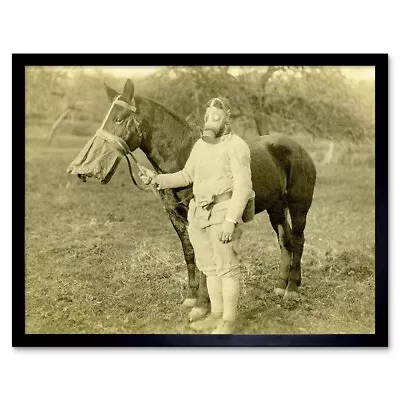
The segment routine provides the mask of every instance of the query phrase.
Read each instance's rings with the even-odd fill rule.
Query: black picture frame
[[[388,341],[388,94],[388,54],[12,54],[12,61],[12,168],[13,172],[12,187],[14,206],[12,212],[13,229],[12,234],[12,346],[17,347],[264,347],[388,347]],[[376,279],[375,294],[375,334],[275,335],[198,335],[88,334],[25,334],[25,212],[24,194],[25,190],[25,148],[21,145],[20,134],[25,128],[24,113],[25,85],[25,67],[37,65],[62,66],[165,65],[318,65],[343,66],[375,66],[376,124],[376,135],[375,202]]]

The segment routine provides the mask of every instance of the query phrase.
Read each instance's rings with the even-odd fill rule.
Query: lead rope
[[[144,174],[144,172],[140,165],[137,161],[133,154],[130,151],[125,157],[128,163],[129,170],[131,178],[134,184],[144,191],[149,191],[148,186],[144,189],[136,183],[136,181],[133,175],[132,168],[128,155],[130,155],[135,166],[139,171],[140,173]],[[161,195],[160,194],[155,188],[153,185],[150,185],[150,188],[155,196],[156,197],[162,201]]]
[[[178,202],[174,203],[174,208],[167,208],[162,197],[160,193],[154,186],[150,184],[150,188],[157,199],[163,203],[163,208],[166,213],[170,213],[174,214],[176,218],[182,221],[186,225],[188,221],[175,210],[180,205],[181,205],[188,200],[194,197],[193,193],[191,193],[185,198]],[[142,190],[144,191],[148,191],[148,188],[144,189],[139,186],[136,182],[136,180],[133,175],[132,169],[131,162],[127,156],[130,155],[135,166],[140,172],[140,173],[145,174],[141,166],[131,152],[127,155],[124,155],[127,161],[130,174],[132,182]]]
[[[149,187],[144,188],[144,189],[139,186],[136,182],[136,180],[132,171],[132,168],[131,163],[127,155],[131,156],[133,162],[135,166],[141,172],[139,173],[145,174],[141,166],[137,161],[133,154],[131,152],[124,156],[125,157],[127,161],[130,174],[132,182],[142,190],[144,191],[148,191]],[[175,203],[175,205],[180,205],[187,201],[195,196],[191,192],[188,196],[178,202]],[[157,198],[161,198],[159,191],[153,187],[155,186],[150,184],[150,188],[156,196]]]
[[[146,187],[144,188],[140,185],[138,183],[134,176],[133,172],[132,171],[132,167],[130,161],[128,157],[128,155],[126,155],[124,156],[127,161],[128,166],[131,179],[134,185],[139,187],[139,189],[145,191],[147,191],[151,188]],[[132,156],[132,155],[130,152],[129,154]],[[138,168],[139,170],[139,167]]]

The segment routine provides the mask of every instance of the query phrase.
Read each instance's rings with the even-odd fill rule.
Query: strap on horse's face
[[[136,129],[139,136],[139,143],[142,140],[143,134],[139,128],[140,123],[136,118],[136,113],[137,109],[135,104],[132,105],[120,99],[122,95],[118,95],[113,101],[106,116],[97,132],[99,135],[100,133],[104,136],[110,135],[114,136],[114,141],[123,141],[124,144],[121,143],[121,147],[127,147],[126,145],[129,141],[133,132],[131,129],[132,124],[136,125]],[[125,137],[119,137],[109,132],[104,128],[110,116],[115,105],[117,105],[131,112],[131,115],[127,118],[125,118],[121,121],[116,120],[115,124],[120,125],[126,121],[125,129],[126,133]],[[134,101],[134,97],[132,100]]]

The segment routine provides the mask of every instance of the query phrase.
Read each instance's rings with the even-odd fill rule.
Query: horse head
[[[106,93],[111,103],[110,107],[100,127],[94,136],[86,145],[70,165],[67,170],[68,173],[75,174],[85,182],[87,177],[94,177],[100,180],[102,184],[108,183],[114,174],[119,163],[122,158],[139,147],[143,140],[143,133],[141,129],[141,122],[139,113],[136,107],[134,96],[134,83],[128,78],[121,94],[105,84]]]
[[[130,151],[134,151],[140,146],[143,139],[143,134],[140,128],[140,118],[139,113],[136,107],[136,103],[134,97],[134,92],[135,90],[133,82],[128,78],[121,94],[106,84],[104,84],[108,98],[111,103],[110,109],[103,121],[101,129],[106,132],[116,136],[124,141],[128,146]]]

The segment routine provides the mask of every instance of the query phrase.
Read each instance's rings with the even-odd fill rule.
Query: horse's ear
[[[105,88],[109,101],[112,102],[115,98],[115,97],[119,95],[119,93],[117,91],[110,87],[105,83],[104,84]]]
[[[122,93],[121,98],[127,102],[130,103],[134,95],[134,92],[135,90],[133,82],[129,79],[127,79]]]

